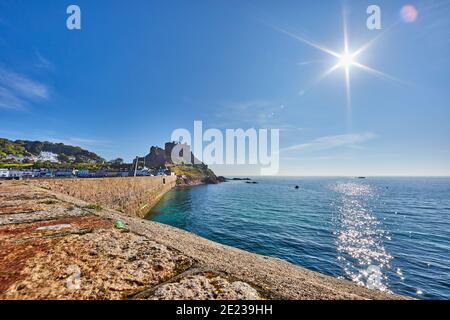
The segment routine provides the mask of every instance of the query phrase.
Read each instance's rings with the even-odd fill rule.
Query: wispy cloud
[[[0,137],[7,138],[11,140],[19,140],[46,141],[54,143],[63,143],[67,145],[78,146],[86,149],[93,148],[101,149],[102,150],[111,148],[115,144],[110,140],[104,139],[100,139],[76,137],[70,137],[64,136],[56,131],[50,130],[30,132],[8,130],[4,130],[0,128]]]
[[[74,137],[73,137],[68,139],[68,142],[75,144],[89,146],[107,146],[111,145],[111,141],[107,140],[93,139],[82,138]]]
[[[314,64],[319,64],[327,62],[324,60],[309,60],[307,61],[303,61],[298,63],[297,65],[300,66],[304,66]]]
[[[37,64],[36,62],[35,67],[45,69],[51,71],[55,70],[54,69],[54,66],[52,62],[51,62],[46,58],[38,51],[36,49],[35,55],[36,53]]]
[[[55,143],[63,143],[68,145],[79,146],[84,148],[93,147],[110,147],[112,143],[108,140],[95,139],[85,138],[74,137],[64,138],[60,138],[46,137],[44,140]]]
[[[280,151],[314,151],[330,149],[345,146],[349,146],[354,147],[363,142],[376,138],[376,134],[369,132],[365,132],[361,133],[355,133],[339,135],[321,137],[311,141],[307,143],[294,145],[283,149]]]
[[[261,118],[270,116],[273,112],[273,104],[268,101],[262,100],[247,100],[249,101],[229,102],[223,102],[219,104],[220,109],[215,116],[223,120],[244,121],[252,121]],[[240,116],[236,118],[239,114]]]
[[[258,99],[245,101],[220,103],[220,109],[216,111],[214,116],[219,122],[214,126],[230,128],[244,128],[255,127],[271,129],[279,129],[282,131],[296,131],[303,130],[303,128],[287,123],[284,119],[284,115],[286,106],[284,104]]]
[[[15,73],[0,67],[0,108],[16,110],[25,110],[29,103],[40,100],[48,100],[49,96],[49,89],[46,85],[34,80],[29,77]]]
[[[317,157],[283,157],[279,158],[282,160],[289,161],[304,161],[302,160],[309,161],[316,161],[339,160],[350,160],[353,158],[346,156],[319,156]]]

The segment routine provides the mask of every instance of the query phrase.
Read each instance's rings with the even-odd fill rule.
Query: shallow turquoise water
[[[365,179],[345,178],[253,178],[260,184],[247,184],[241,181],[232,181],[216,185],[205,185],[169,192],[151,212],[148,219],[178,227],[215,241],[264,255],[278,257],[307,268],[327,274],[348,279],[366,286],[425,299],[450,299],[450,178],[369,178]],[[300,189],[293,189],[298,184]]]

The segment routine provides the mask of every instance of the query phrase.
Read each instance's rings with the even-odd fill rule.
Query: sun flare
[[[351,69],[360,69],[385,80],[389,80],[398,82],[399,80],[389,75],[361,63],[357,61],[357,58],[373,44],[380,36],[379,35],[365,44],[356,51],[350,52],[349,47],[349,41],[345,11],[343,17],[344,26],[343,30],[344,40],[344,53],[339,53],[316,42],[278,27],[271,25],[271,27],[295,39],[321,51],[337,59],[337,63],[318,76],[314,83],[318,82],[333,73],[339,68],[343,69],[345,77],[345,90],[346,92],[348,125],[351,129],[351,115],[352,111],[351,98]],[[304,90],[299,91],[304,93]]]
[[[355,61],[354,62],[354,57],[352,54],[346,53],[344,54],[342,54],[339,58],[339,62],[340,66],[345,67],[343,68],[348,68],[353,65],[354,65]]]

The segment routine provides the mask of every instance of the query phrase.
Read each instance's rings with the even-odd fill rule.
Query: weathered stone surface
[[[60,208],[62,207],[69,208],[74,206],[69,203],[64,203],[57,200],[55,196],[49,194],[43,191],[37,190],[31,190],[25,186],[21,185],[16,182],[11,182],[10,186],[6,187],[4,184],[0,184],[0,216],[7,213],[8,214],[25,213],[46,210],[56,205]]]
[[[21,225],[15,228],[11,225],[0,228],[0,238],[2,245],[2,255],[0,259],[0,298],[7,299],[118,299],[125,298],[168,279],[184,271],[192,265],[192,260],[145,237],[128,232],[124,233],[111,227],[111,222],[94,217],[85,217],[50,222]],[[71,276],[78,275],[79,270],[79,287],[75,288],[67,286]],[[52,226],[62,226],[62,228],[48,228]]]
[[[0,183],[0,225],[40,221],[65,217],[78,216],[86,215],[86,212],[81,210],[78,206],[70,202],[62,201],[52,194],[45,190],[32,188],[21,182],[10,181],[6,182],[4,181]]]
[[[0,299],[117,299],[124,298],[171,278],[187,269],[193,264],[193,260],[144,236],[115,229],[111,220],[95,214],[97,210],[88,210],[85,203],[74,203],[66,201],[43,189],[34,188],[21,182],[2,182],[1,187],[0,206],[1,211],[0,220]],[[75,275],[79,274],[79,288],[69,287],[67,281]]]
[[[190,275],[182,278],[177,282],[165,284],[159,287],[150,295],[149,299],[158,300],[244,300],[261,300],[262,297],[257,290],[247,283],[240,281],[233,281],[221,275],[212,273],[200,273],[202,274]]]
[[[12,224],[27,223],[33,222],[50,220],[62,218],[67,217],[72,217],[83,216],[89,213],[81,208],[74,206],[75,207],[65,208],[64,207],[58,208],[59,207],[52,208],[42,211],[37,211],[26,213],[8,214],[0,215],[0,225]]]

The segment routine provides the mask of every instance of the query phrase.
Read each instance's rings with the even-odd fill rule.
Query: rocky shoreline
[[[179,188],[194,186],[204,184],[215,184],[222,183],[227,181],[227,179],[221,176],[195,176],[193,177],[178,177],[177,180],[177,187],[181,187]]]

